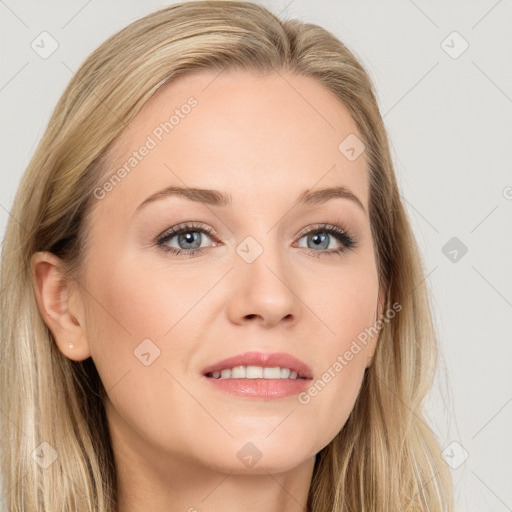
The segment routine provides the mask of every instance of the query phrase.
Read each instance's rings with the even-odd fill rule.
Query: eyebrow
[[[216,190],[210,189],[170,186],[150,196],[146,199],[137,207],[136,212],[140,211],[144,207],[153,202],[172,196],[184,197],[192,201],[201,202],[208,205],[220,207],[225,207],[232,204],[232,200],[231,195]],[[305,190],[296,200],[293,206],[310,205],[316,205],[321,204],[335,198],[340,198],[347,199],[357,204],[362,211],[367,213],[360,199],[345,186],[332,187],[313,190]]]

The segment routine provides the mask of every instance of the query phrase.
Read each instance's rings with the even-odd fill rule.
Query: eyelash
[[[332,236],[341,243],[340,249],[330,250],[322,250],[318,251],[306,248],[309,253],[315,257],[320,257],[320,255],[335,256],[339,256],[347,250],[352,250],[357,247],[357,243],[354,237],[349,234],[349,231],[344,228],[327,224],[320,224],[300,234],[299,239],[310,234],[326,233]],[[193,249],[187,250],[170,247],[165,243],[177,236],[189,232],[200,232],[206,234],[214,240],[215,236],[211,228],[193,223],[189,223],[184,225],[171,228],[157,237],[156,244],[164,251],[176,255],[186,254],[186,257],[193,257],[203,252],[203,249]]]

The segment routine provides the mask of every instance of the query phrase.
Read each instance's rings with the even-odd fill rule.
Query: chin
[[[276,437],[273,441],[269,438],[260,440],[255,436],[250,438],[238,439],[232,439],[228,442],[217,446],[215,450],[211,451],[205,461],[203,453],[201,458],[205,466],[220,472],[244,475],[255,474],[284,473],[293,469],[315,457],[318,450],[312,446],[308,446],[288,438]]]

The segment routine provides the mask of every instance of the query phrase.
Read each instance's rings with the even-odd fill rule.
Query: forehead
[[[306,189],[343,184],[351,189],[367,206],[367,181],[365,153],[355,160],[347,159],[339,144],[354,137],[363,138],[344,104],[329,90],[314,78],[296,75],[282,71],[262,75],[232,70],[194,72],[164,84],[142,108],[113,144],[114,163],[108,168],[111,174],[123,166],[128,170],[122,183],[110,195],[113,200],[121,188],[133,203],[162,186],[175,185],[226,190],[234,198],[255,194],[285,199],[296,189],[295,196]]]

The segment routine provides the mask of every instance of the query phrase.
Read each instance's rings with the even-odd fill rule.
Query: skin
[[[260,76],[230,70],[220,74],[202,71],[168,83],[149,100],[116,142],[116,161],[109,174],[125,162],[155,128],[193,95],[199,103],[104,199],[94,201],[88,218],[89,246],[79,283],[61,278],[62,261],[47,252],[34,255],[32,265],[40,310],[62,353],[71,360],[93,358],[107,392],[106,409],[118,472],[121,511],[237,511],[251,503],[250,511],[297,511],[305,509],[316,454],[334,438],[350,414],[377,343],[376,336],[306,405],[293,396],[272,400],[236,397],[213,388],[201,377],[204,366],[249,350],[290,353],[308,364],[317,380],[374,320],[380,296],[368,210],[368,185],[365,154],[351,162],[337,149],[341,141],[351,133],[361,136],[346,107],[315,79],[282,72]],[[189,257],[167,253],[154,240],[167,229],[190,221],[213,229],[214,237],[201,233],[202,254]],[[152,202],[136,213],[137,206],[154,193],[172,185],[215,189],[232,195],[232,205],[217,207],[175,196]],[[317,248],[302,231],[323,223],[347,228],[358,246],[339,255],[327,254],[342,244],[328,234],[329,249]],[[365,212],[353,201],[337,197],[321,204],[291,208],[293,202],[303,191],[341,185],[349,188],[362,202]],[[247,236],[253,237],[264,251],[253,263],[247,263],[235,250]],[[146,367],[133,352],[148,337],[160,350],[160,355]],[[252,467],[245,467],[236,454],[249,441],[258,448],[262,458]],[[169,245],[188,248],[176,235]]]

